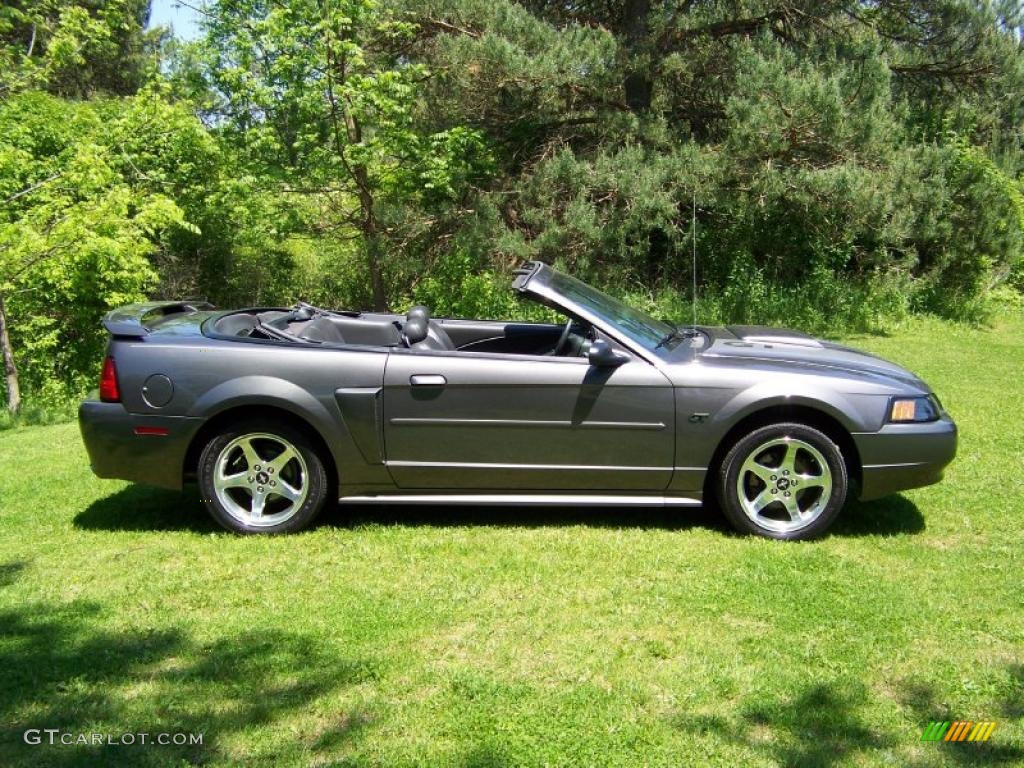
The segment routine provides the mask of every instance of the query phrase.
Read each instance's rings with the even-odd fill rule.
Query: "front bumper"
[[[81,403],[79,410],[79,425],[93,472],[99,477],[121,479],[175,489],[182,488],[185,457],[192,439],[203,422],[200,418],[143,415],[129,414],[122,404],[89,399]],[[168,430],[166,435],[139,435],[134,431],[138,427],[151,427]]]
[[[862,462],[862,478],[860,498],[864,500],[876,499],[896,492],[933,484],[942,480],[944,468],[955,458],[957,443],[957,427],[947,415],[934,422],[911,424],[887,424],[876,433],[855,433],[853,437]]]

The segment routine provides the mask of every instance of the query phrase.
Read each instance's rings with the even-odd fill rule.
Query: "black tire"
[[[804,540],[818,537],[827,530],[845,503],[848,490],[848,474],[841,450],[829,437],[817,429],[799,423],[779,423],[756,429],[739,440],[726,454],[717,472],[715,488],[718,502],[727,520],[737,531],[780,540]]]
[[[249,420],[226,428],[208,441],[200,456],[197,475],[202,499],[215,521],[228,530],[243,534],[277,534],[298,532],[310,525],[323,508],[329,494],[329,480],[322,458],[304,433],[285,423],[274,420]],[[284,449],[293,449],[290,458]]]

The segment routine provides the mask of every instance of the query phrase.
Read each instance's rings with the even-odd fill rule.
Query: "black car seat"
[[[403,340],[408,347],[418,349],[447,350],[455,351],[456,347],[450,337],[440,324],[430,319],[429,309],[419,304],[409,310],[403,330]]]

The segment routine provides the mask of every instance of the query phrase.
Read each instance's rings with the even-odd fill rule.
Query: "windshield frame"
[[[548,305],[553,304],[598,326],[625,346],[651,361],[674,357],[674,351],[678,345],[666,341],[666,337],[679,332],[679,327],[653,317],[573,277],[539,262],[532,262],[519,271],[520,277],[513,286],[520,292],[530,294]]]

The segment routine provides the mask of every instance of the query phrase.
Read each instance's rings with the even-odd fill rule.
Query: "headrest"
[[[411,345],[418,343],[427,338],[428,332],[428,321],[424,316],[420,315],[413,316],[410,311],[410,316],[403,328],[403,335],[407,343]]]
[[[407,315],[407,319],[411,320],[415,317],[422,316],[424,320],[430,320],[430,312],[428,308],[422,305],[417,305],[409,309]]]

